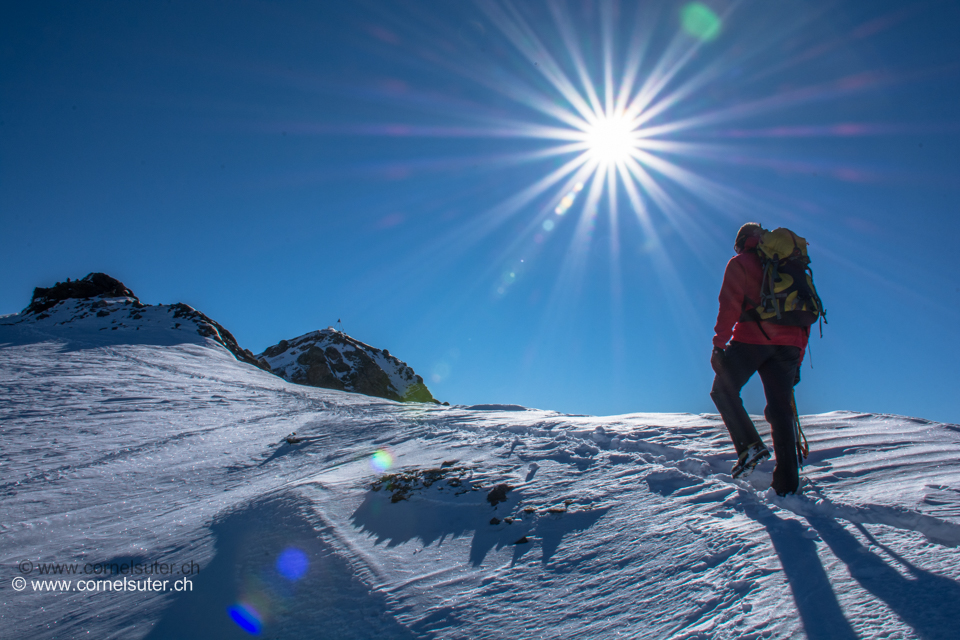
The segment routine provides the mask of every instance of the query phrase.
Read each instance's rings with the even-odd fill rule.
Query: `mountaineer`
[[[734,246],[737,255],[727,263],[720,293],[711,364],[716,374],[711,394],[736,449],[738,460],[730,473],[734,478],[747,475],[770,454],[743,405],[740,391],[754,373],[760,374],[767,403],[763,414],[770,425],[776,463],[771,486],[780,497],[798,491],[800,456],[807,453],[798,441],[799,425],[792,388],[799,382],[799,370],[809,338],[810,325],[823,317],[822,305],[814,287],[808,265],[805,240],[787,229],[766,231],[758,223],[746,223],[739,229]]]

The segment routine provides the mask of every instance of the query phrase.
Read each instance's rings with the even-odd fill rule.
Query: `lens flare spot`
[[[574,203],[577,195],[583,188],[582,183],[578,183],[574,188],[574,189],[564,196],[554,211],[558,215],[563,215]]]
[[[451,370],[450,365],[445,362],[440,362],[434,366],[431,376],[431,379],[436,383],[442,382],[450,376]]]
[[[228,614],[240,628],[252,635],[259,635],[263,625],[261,616],[253,607],[246,603],[241,602],[228,607]]]
[[[654,237],[647,237],[644,241],[640,243],[639,248],[640,253],[647,254],[651,254],[657,251],[659,247],[659,241]]]
[[[309,566],[309,560],[305,552],[295,547],[287,547],[278,557],[276,563],[276,567],[278,571],[282,576],[291,581],[299,580],[306,572]]]
[[[681,12],[681,18],[683,29],[690,35],[702,41],[707,42],[714,40],[719,35],[721,28],[721,19],[712,9],[700,2],[694,2],[686,5]]]
[[[370,464],[373,469],[379,473],[384,473],[392,467],[395,461],[393,456],[387,449],[380,449],[373,454],[370,459]]]
[[[553,230],[555,226],[555,223],[551,220],[548,219],[543,222],[542,226],[544,230],[549,232]]]

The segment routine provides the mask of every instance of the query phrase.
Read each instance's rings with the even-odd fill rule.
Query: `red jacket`
[[[745,251],[729,260],[725,271],[719,299],[719,309],[713,342],[715,347],[724,348],[729,340],[752,344],[792,345],[801,348],[801,361],[808,341],[809,329],[804,327],[781,325],[769,322],[739,321],[742,311],[753,306],[744,300],[748,298],[755,303],[759,303],[762,278],[762,268],[760,258],[755,251],[748,250],[756,246],[757,239],[749,239]]]

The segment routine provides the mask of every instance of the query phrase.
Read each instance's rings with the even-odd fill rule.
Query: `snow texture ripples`
[[[11,637],[198,638],[260,637],[313,638],[320,633],[342,638],[949,638],[960,628],[960,427],[911,418],[844,412],[802,417],[811,446],[804,495],[779,498],[768,490],[771,461],[743,482],[729,477],[733,456],[717,415],[636,414],[608,417],[574,416],[508,405],[457,407],[400,403],[348,393],[296,386],[239,361],[210,339],[188,344],[74,344],[50,334],[30,340],[5,335],[0,326],[0,421],[3,431],[0,541],[3,575],[2,626]],[[194,561],[201,567],[190,593],[102,593],[13,591],[19,562],[101,562],[119,559]],[[390,474],[406,478],[403,492],[376,482]]]

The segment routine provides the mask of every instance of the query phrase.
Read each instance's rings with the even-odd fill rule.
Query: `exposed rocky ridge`
[[[218,342],[239,360],[258,367],[265,368],[250,351],[242,348],[231,333],[221,325],[204,314],[183,303],[168,305],[145,305],[122,282],[102,273],[91,273],[81,280],[60,282],[50,288],[36,287],[31,302],[20,314],[4,317],[4,324],[32,323],[40,326],[56,326],[92,331],[133,331],[162,329],[191,332]]]
[[[30,305],[24,309],[22,313],[40,313],[49,309],[58,303],[70,299],[87,299],[96,297],[117,298],[129,298],[139,304],[139,300],[130,289],[124,286],[122,282],[106,274],[97,272],[89,274],[81,280],[58,282],[51,288],[35,287]]]
[[[288,341],[284,340],[260,353],[258,358],[276,374],[292,382],[312,386],[350,391],[398,401],[436,402],[418,374],[409,366],[384,350],[372,347],[331,328],[313,332]]]

